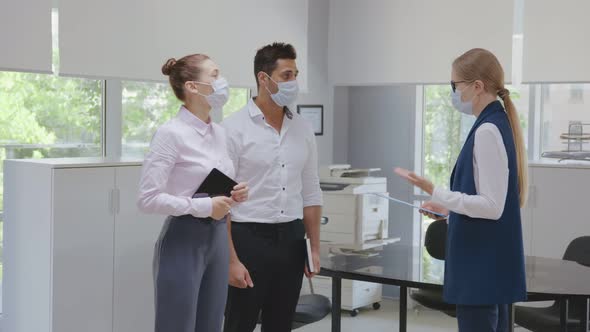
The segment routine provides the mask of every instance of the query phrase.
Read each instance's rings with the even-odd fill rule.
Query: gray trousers
[[[206,219],[201,219],[190,216],[182,216],[167,218],[155,247],[153,271],[154,271],[155,299],[155,332],[221,332],[228,289],[229,257],[227,226],[226,221],[215,221],[210,218]]]

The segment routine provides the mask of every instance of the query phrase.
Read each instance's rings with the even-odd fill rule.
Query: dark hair
[[[289,59],[296,60],[296,52],[293,46],[290,44],[279,42],[274,43],[270,44],[263,47],[258,50],[255,56],[254,63],[254,72],[257,84],[259,84],[258,79],[258,73],[262,71],[270,76],[277,66],[277,60],[282,59]]]
[[[169,76],[169,82],[176,96],[179,100],[184,101],[185,97],[184,90],[184,84],[188,81],[198,81],[201,73],[201,64],[206,60],[210,58],[206,55],[202,54],[191,54],[193,55],[188,55],[178,60],[172,58],[168,59],[162,67],[162,73],[167,76]]]

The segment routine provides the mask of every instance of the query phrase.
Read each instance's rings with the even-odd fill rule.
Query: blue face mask
[[[455,88],[455,92],[451,91],[452,103],[455,109],[462,113],[469,115],[473,115],[473,104],[472,100],[465,102],[462,101],[462,94],[461,90]]]
[[[204,97],[212,109],[218,110],[223,108],[223,107],[227,102],[229,98],[229,87],[228,83],[226,79],[220,76],[220,77],[211,83],[207,83],[195,81],[195,83],[200,84],[211,86],[213,90],[212,94],[206,95],[201,93],[197,91],[197,95],[198,94]]]
[[[277,105],[282,107],[292,105],[296,100],[298,95],[299,89],[297,80],[293,80],[284,82],[277,82],[272,79],[269,75],[265,73],[272,82],[276,84],[278,88],[278,93],[272,94],[268,88],[269,87],[265,87],[270,94],[272,99]]]

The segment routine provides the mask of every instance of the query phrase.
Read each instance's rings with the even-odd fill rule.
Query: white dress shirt
[[[297,114],[285,115],[280,133],[266,122],[263,114],[252,98],[245,107],[221,123],[227,129],[229,155],[233,162],[236,173],[236,182],[248,182],[249,192],[248,200],[231,209],[232,221],[239,222],[280,223],[303,218],[303,207],[322,205],[322,196],[319,183],[317,150],[314,132],[310,125]]]
[[[476,130],[475,135],[473,159],[473,165],[476,191],[477,195],[469,195],[436,187],[431,200],[456,213],[466,215],[472,218],[480,218],[494,220],[498,220],[503,213],[508,188],[509,172],[507,154],[501,134],[497,126],[491,123],[484,123]]]
[[[212,202],[210,198],[191,198],[194,193],[212,169],[217,168],[231,178],[235,175],[233,165],[227,154],[225,129],[213,122],[205,123],[182,106],[177,116],[158,128],[151,141],[150,150],[145,159],[143,165],[137,204],[143,212],[177,216],[188,214],[201,218],[209,217],[212,212]]]

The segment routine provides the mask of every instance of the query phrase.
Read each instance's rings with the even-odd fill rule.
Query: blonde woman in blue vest
[[[453,61],[451,86],[453,106],[459,111],[477,118],[458,157],[450,181],[450,190],[436,187],[428,180],[411,172],[397,171],[406,179],[432,196],[431,201],[424,204],[423,208],[449,216],[445,264],[444,299],[447,303],[456,304],[459,332],[498,332],[509,331],[508,312],[509,304],[526,300],[526,286],[520,209],[526,201],[527,177],[527,162],[524,140],[517,113],[508,91],[504,86],[504,72],[497,58],[489,51],[482,49],[472,49]]]

